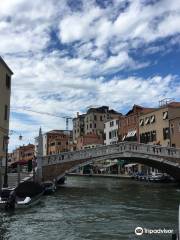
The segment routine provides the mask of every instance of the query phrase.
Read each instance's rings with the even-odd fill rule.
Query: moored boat
[[[18,187],[14,188],[3,188],[0,195],[0,208],[6,210],[12,210],[22,208],[26,208],[32,206],[36,204],[40,201],[40,197],[43,195],[44,191],[44,190],[40,184],[33,182],[27,182],[29,181],[18,184]]]

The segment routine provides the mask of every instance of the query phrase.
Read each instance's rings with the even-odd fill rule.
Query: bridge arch
[[[179,181],[180,181],[180,149],[170,148],[166,148],[158,146],[149,145],[133,143],[120,143],[113,145],[100,147],[96,148],[72,152],[63,153],[58,155],[43,157],[42,162],[43,162],[42,171],[43,178],[46,179],[60,178],[68,171],[70,171],[80,166],[89,164],[97,161],[111,159],[123,159],[129,162],[135,162],[147,165],[158,169],[169,174]]]

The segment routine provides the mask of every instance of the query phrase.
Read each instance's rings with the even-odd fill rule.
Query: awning
[[[134,131],[129,131],[126,137],[126,138],[130,137],[134,137],[136,134],[136,130],[132,130]]]
[[[138,165],[137,163],[134,163],[130,164],[126,164],[125,167],[132,167]]]

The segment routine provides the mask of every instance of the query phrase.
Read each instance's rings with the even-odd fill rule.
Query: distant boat
[[[36,204],[40,201],[40,197],[43,195],[44,191],[44,190],[40,184],[33,182],[28,181],[19,184],[18,187],[14,188],[3,188],[0,195],[0,208],[6,210],[12,210],[21,208],[25,208],[30,207]]]

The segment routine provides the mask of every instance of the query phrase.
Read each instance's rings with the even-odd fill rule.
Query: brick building
[[[25,162],[23,163],[30,161],[28,160],[33,160],[35,155],[35,145],[31,144],[29,144],[27,145],[21,146],[14,150],[12,154],[11,155],[11,163],[18,162],[22,162],[20,161]]]
[[[77,142],[76,146],[77,150],[79,150],[87,148],[91,148],[96,147],[102,145],[103,145],[104,141],[102,135],[98,135],[94,133],[88,133],[84,135],[79,137],[77,140]]]
[[[139,118],[140,114],[149,112],[155,109],[153,108],[146,108],[141,106],[135,105],[133,107],[125,116],[121,117],[120,121],[119,122],[119,137],[120,141],[138,141],[139,139]]]

